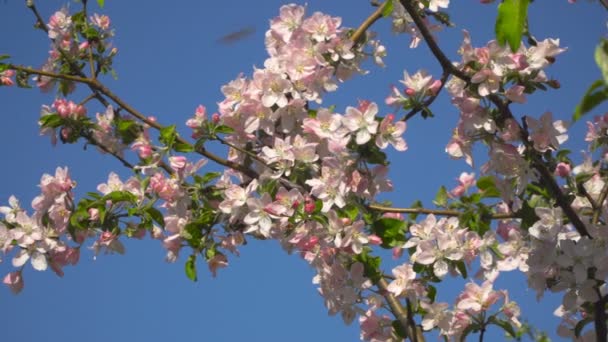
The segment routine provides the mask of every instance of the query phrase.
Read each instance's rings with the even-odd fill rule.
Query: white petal
[[[26,250],[23,249],[13,258],[12,263],[14,267],[20,267],[24,265],[30,257]]]
[[[34,269],[38,270],[39,271],[43,271],[47,269],[47,263],[46,256],[43,254],[39,252],[34,252],[31,257],[31,263]]]

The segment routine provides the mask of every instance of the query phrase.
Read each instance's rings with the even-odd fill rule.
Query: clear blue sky
[[[65,268],[66,276],[61,280],[51,272],[37,272],[28,267],[25,273],[26,288],[19,296],[14,296],[6,289],[0,289],[2,339],[8,341],[322,341],[358,341],[359,329],[357,323],[345,328],[340,317],[328,317],[322,300],[311,281],[313,273],[299,257],[286,255],[274,241],[254,242],[242,248],[240,258],[230,258],[231,265],[214,280],[203,270],[197,283],[190,282],[183,273],[183,259],[172,265],[164,262],[164,252],[158,241],[126,241],[127,253],[123,256],[100,256],[95,262],[90,251],[83,251],[79,266]],[[120,49],[115,64],[119,80],[106,79],[109,87],[142,112],[156,116],[162,124],[176,123],[186,133],[184,122],[201,103],[213,112],[221,98],[220,87],[242,72],[250,74],[254,65],[261,66],[266,56],[262,39],[269,19],[277,15],[281,1],[184,1],[176,2],[107,0],[105,13],[109,15],[116,32],[115,45]],[[26,208],[37,193],[41,173],[52,173],[57,166],[69,166],[73,178],[78,181],[77,194],[93,191],[112,169],[128,175],[118,162],[91,149],[84,151],[82,144],[52,147],[47,138],[37,136],[40,105],[52,103],[52,95],[30,90],[2,88],[0,92],[0,144],[4,162],[0,172],[0,203],[5,204],[11,194],[18,196]],[[520,115],[539,115],[548,110],[553,111],[555,117],[568,119],[586,87],[600,75],[593,62],[593,50],[599,37],[606,35],[606,13],[599,5],[585,2],[570,6],[566,0],[535,1],[531,7],[531,29],[537,38],[560,37],[562,46],[569,48],[547,72],[561,81],[562,89],[534,96],[528,105],[514,106],[514,112]],[[458,114],[444,95],[432,108],[437,118],[425,121],[418,118],[409,122],[405,137],[410,149],[403,154],[393,155],[392,173],[396,191],[388,197],[399,206],[407,206],[419,197],[428,205],[441,184],[452,187],[461,171],[471,171],[464,162],[450,160],[443,152]],[[388,49],[387,68],[383,69],[368,64],[371,73],[344,84],[338,92],[326,98],[325,105],[336,104],[338,113],[361,98],[383,103],[391,85],[401,79],[403,70],[411,72],[423,67],[438,76],[438,66],[423,43],[417,50],[407,49],[408,37],[391,35],[388,20],[373,26]],[[38,67],[45,61],[49,43],[43,32],[32,30],[33,18],[21,0],[0,0],[0,54],[11,53],[13,62]],[[439,34],[439,43],[448,55],[457,60],[455,52],[461,41],[461,28],[468,28],[477,47],[493,37],[495,5],[483,6],[472,0],[452,1],[450,12],[457,27]],[[514,290],[527,319],[554,336],[557,320],[551,315],[558,302],[537,305],[522,276],[508,276],[501,282]],[[308,14],[318,10],[343,18],[343,25],[355,27],[373,10],[365,0],[343,2],[308,0]],[[219,45],[217,38],[248,25],[256,28],[255,34],[233,45]],[[575,151],[583,149],[584,122],[580,122],[572,128],[569,146]],[[44,18],[63,5],[63,1],[43,0],[37,2]],[[1,276],[11,269],[9,259],[0,265]],[[442,299],[450,301],[456,292],[452,289]],[[457,288],[464,282],[456,280]]]

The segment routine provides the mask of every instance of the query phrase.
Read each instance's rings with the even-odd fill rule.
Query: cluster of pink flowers
[[[381,294],[404,300],[423,316],[420,323],[424,330],[438,329],[442,336],[457,339],[486,320],[491,309],[502,304],[491,316],[519,328],[520,307],[505,292],[492,288],[500,273],[517,269],[527,275],[529,286],[541,297],[546,290],[565,293],[558,313],[563,319],[559,334],[566,336],[586,313],[586,305],[606,295],[603,284],[608,276],[608,256],[605,220],[586,220],[590,236],[584,236],[569,225],[561,208],[537,194],[525,199],[526,187],[540,178],[530,164],[530,155],[549,155],[568,139],[566,123],[547,112],[537,119],[526,115],[520,124],[512,117],[499,117],[488,103],[526,103],[526,95],[536,88],[558,85],[543,73],[561,51],[559,40],[547,39],[514,52],[494,41],[475,49],[467,32],[459,51],[463,60],[454,64],[470,81],[454,77],[446,85],[460,118],[445,152],[473,166],[473,143],[483,141],[488,147],[488,161],[479,168],[495,186],[502,200],[498,204],[477,203],[503,215],[520,212],[524,200],[534,203],[535,223],[512,217],[499,220],[495,231],[485,227],[476,230],[466,227],[465,217],[437,217],[431,213],[417,223],[389,213],[380,218],[404,223],[403,240],[387,246],[374,227],[378,216],[366,207],[392,187],[383,149],[407,150],[404,121],[395,121],[395,114],[380,115],[377,103],[365,100],[338,113],[332,108],[319,107],[325,94],[336,90],[339,83],[360,72],[365,56],[373,56],[379,66],[387,50],[369,33],[356,45],[338,18],[316,12],[306,18],[305,6],[284,5],[264,36],[269,58],[248,77],[241,75],[221,88],[225,98],[209,121],[205,106],[200,106],[186,123],[198,143],[216,139],[229,146],[228,160],[252,172],[227,170],[220,174],[198,175],[206,160],[194,162],[172,151],[192,150],[192,146],[175,148],[175,127],[162,128],[159,147],[153,144],[150,130],[156,118],[148,117],[142,125],[133,118],[120,117],[110,104],[91,124],[84,106],[59,98],[41,110],[41,132],[57,141],[57,127],[62,141],[72,141],[75,135],[93,139],[102,152],[109,152],[122,158],[127,146],[138,155],[140,163],[132,168],[139,174],[123,181],[113,172],[91,198],[83,201],[86,211],[73,203],[73,182],[64,168],[41,178],[41,195],[32,200],[34,215],[28,216],[14,196],[9,199],[10,207],[0,207],[0,249],[18,270],[8,273],[2,281],[17,293],[23,288],[23,267],[29,262],[35,270],[53,269],[60,276],[65,265],[76,264],[85,238],[94,236],[93,253],[125,253],[121,237],[143,238],[147,232],[167,249],[166,261],[175,262],[186,245],[192,248],[191,260],[202,254],[213,276],[228,263],[227,252],[237,255],[247,236],[278,240],[287,252],[297,252],[317,271],[313,279],[331,316],[339,314],[347,325],[359,317],[362,340],[392,341],[394,331]],[[112,36],[109,17],[96,14],[85,20],[98,36],[86,38],[65,8],[52,15],[46,28],[54,44],[43,70],[57,73],[67,61],[82,59],[95,48],[98,68],[107,68],[116,52],[106,40]],[[570,207],[585,219],[590,211],[605,208],[605,184],[598,165],[587,155],[584,163],[572,168],[569,162],[557,161],[550,171],[562,178],[562,191],[574,198]],[[445,85],[422,70],[410,75],[404,71],[403,92],[394,86],[385,103],[398,109],[419,109]],[[365,261],[374,245],[392,248],[396,260],[409,250],[409,258],[392,269],[391,283],[380,293],[371,290],[373,282]],[[430,295],[431,283],[451,276],[465,276],[478,258],[480,284],[469,282],[452,307]],[[393,31],[411,33],[413,48],[422,40],[421,34],[400,1],[393,1]],[[588,123],[587,139],[593,151],[607,142],[608,114]],[[461,173],[457,186],[444,196],[466,208],[469,190],[476,185],[474,173]],[[449,0],[432,0],[417,3],[428,15],[448,7]],[[49,90],[56,81],[43,75],[37,78],[39,88]],[[12,85],[13,70],[0,72],[0,84]],[[426,15],[423,19],[430,32],[439,28]],[[67,82],[62,90],[66,94],[74,88]],[[576,190],[577,176],[584,180]],[[484,196],[482,188],[475,195]]]
[[[112,45],[109,40],[114,34],[110,27],[110,20],[108,16],[95,14],[88,19],[84,18],[85,25],[75,23],[67,8],[64,8],[56,12],[51,16],[47,25],[48,35],[52,42],[51,48],[48,59],[41,69],[47,72],[57,73],[66,62],[65,58],[72,59],[72,62],[81,59],[88,60],[87,49],[95,49],[99,55],[99,68],[107,71],[111,65],[111,59],[116,55],[117,51]],[[44,91],[49,91],[55,86],[57,80],[47,76],[37,76],[35,80],[39,88]],[[63,81],[65,85],[64,93],[73,91],[75,87],[75,83]],[[76,28],[88,27],[89,31],[77,32]],[[95,36],[85,36],[91,34],[90,30],[95,30]]]
[[[69,219],[73,209],[73,197],[72,190],[75,186],[68,173],[67,169],[58,168],[54,176],[44,174],[40,182],[41,194],[32,201],[32,206],[35,211],[31,216],[21,207],[19,202],[14,196],[9,199],[9,206],[0,207],[0,214],[5,215],[0,225],[0,251],[6,255],[13,252],[12,265],[19,269],[6,275],[3,282],[10,287],[13,292],[18,293],[23,287],[22,271],[28,260],[35,270],[43,271],[50,267],[56,274],[63,276],[62,268],[67,265],[77,263],[79,258],[79,248],[70,247],[67,242],[70,238],[67,229]]]

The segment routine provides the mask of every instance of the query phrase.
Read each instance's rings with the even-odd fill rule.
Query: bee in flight
[[[223,36],[218,39],[217,42],[221,44],[232,44],[237,42],[250,36],[251,35],[255,32],[255,28],[253,26],[249,26],[247,27],[241,28],[240,30],[234,31]]]

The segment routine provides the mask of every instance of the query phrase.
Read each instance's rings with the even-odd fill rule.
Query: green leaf
[[[594,82],[588,89],[584,95],[582,100],[576,108],[572,120],[574,122],[580,119],[583,115],[587,113],[603,102],[608,98],[608,89],[604,81],[600,79]]]
[[[84,33],[83,31],[84,36],[89,40],[95,40],[99,38],[99,32],[93,27],[88,27]]]
[[[401,324],[399,320],[393,320],[391,325],[392,325],[394,331],[399,338],[403,340],[407,338],[407,336],[406,332]]]
[[[103,8],[105,4],[105,0],[97,0],[97,4],[98,4],[100,8]]]
[[[495,316],[491,316],[488,320],[489,323],[497,326],[501,328],[508,334],[513,338],[517,337],[517,335],[512,325],[508,321],[501,319],[496,318]]]
[[[462,261],[455,262],[455,265],[458,270],[460,273],[463,279],[466,279],[468,276],[467,270],[464,261],[460,260]]]
[[[343,210],[342,210],[347,217],[352,221],[354,221],[357,217],[359,213],[359,210],[357,206],[352,204],[347,204],[349,205],[345,206]]]
[[[427,294],[426,296],[429,300],[430,298],[431,303],[435,302],[437,291],[436,287],[433,286],[429,284],[427,286]]]
[[[122,202],[135,202],[137,201],[137,197],[133,194],[127,191],[114,191],[102,197],[105,200],[110,200],[115,203]]]
[[[373,223],[372,228],[373,233],[380,237],[382,240],[382,247],[388,249],[396,246],[401,245],[406,241],[405,237],[406,229],[406,223],[401,220],[393,218],[381,218]]]
[[[64,120],[57,114],[50,114],[48,115],[42,116],[39,120],[40,123],[42,127],[47,128],[45,127],[54,128],[60,127],[63,123]]]
[[[445,187],[446,186],[441,186],[434,199],[433,202],[436,206],[441,207],[445,207],[447,206],[448,198],[448,193]]]
[[[152,218],[152,220],[158,224],[163,227],[165,227],[164,217],[162,213],[157,209],[153,207],[150,207],[146,209],[146,213]]]
[[[423,203],[419,200],[417,200],[409,207],[414,208],[423,208]],[[417,213],[411,213],[408,215],[411,220],[416,220],[419,214]]]
[[[176,127],[175,125],[171,125],[169,126],[163,127],[160,131],[160,141],[169,147],[172,148],[177,136]]]
[[[219,172],[208,172],[210,173],[206,173],[202,178],[201,176],[200,183],[205,184],[206,184],[217,178],[221,176],[221,173]]]
[[[3,60],[10,58],[10,55],[6,54],[0,54],[0,61]]]
[[[364,275],[375,283],[382,277],[382,273],[380,271],[381,257],[373,257],[368,254],[370,249],[366,247],[360,254],[354,256],[353,260],[360,262],[364,265]]]
[[[194,151],[194,147],[191,145],[187,143],[176,142],[173,147],[176,152],[181,152],[185,153],[192,152]]]
[[[529,0],[504,0],[498,7],[498,14],[495,27],[496,38],[501,45],[508,43],[512,51],[515,52],[519,48],[527,19],[527,13],[529,2]]]
[[[197,281],[196,260],[196,255],[190,255],[186,263],[185,264],[185,272],[187,277],[191,280],[195,282]]]
[[[393,5],[393,0],[387,0],[382,11],[382,15],[383,17],[387,17],[391,15],[393,11],[394,6]]]
[[[608,39],[602,39],[600,43],[596,48],[594,57],[596,62],[602,73],[604,79],[604,83],[608,85]]]
[[[224,125],[219,125],[221,126],[217,126],[214,130],[215,133],[226,134],[230,134],[234,132],[234,129],[228,126]]]

